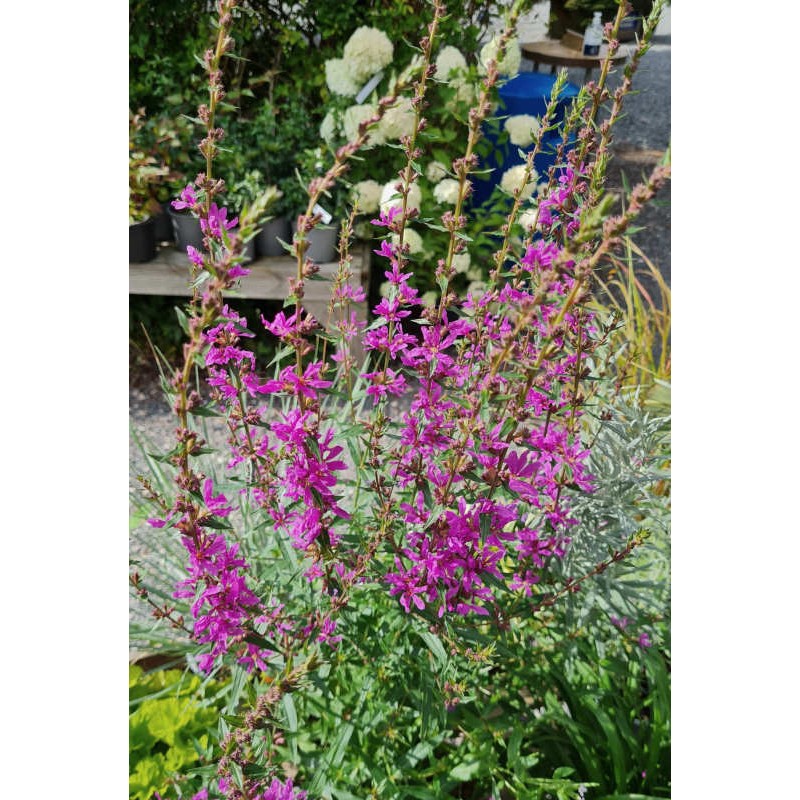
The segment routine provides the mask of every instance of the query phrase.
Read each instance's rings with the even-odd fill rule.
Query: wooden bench
[[[186,254],[169,245],[159,247],[156,258],[148,263],[129,263],[129,295],[192,296],[190,263]],[[250,274],[240,279],[235,290],[225,293],[225,296],[247,299],[266,299],[283,300],[289,293],[289,278],[295,277],[297,269],[296,261],[288,256],[258,258],[246,266],[251,270]],[[337,272],[338,266],[337,262],[321,263],[319,275],[330,280],[306,280],[303,306],[324,326],[328,321],[328,303],[332,286],[331,281]],[[352,258],[350,283],[353,287],[362,286],[368,296],[369,290],[370,260],[370,247],[367,242],[355,243],[351,251]],[[367,322],[367,303],[352,306],[359,320]],[[360,361],[363,354],[354,352]]]

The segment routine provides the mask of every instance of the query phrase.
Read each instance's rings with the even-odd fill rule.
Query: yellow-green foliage
[[[201,765],[203,757],[211,743],[211,732],[216,730],[218,711],[206,698],[219,686],[209,683],[204,686],[199,678],[178,670],[161,670],[145,673],[141,667],[132,665],[129,672],[129,697],[132,709],[129,719],[129,748],[130,752],[129,793],[131,800],[150,800],[155,792],[164,795],[188,768]]]

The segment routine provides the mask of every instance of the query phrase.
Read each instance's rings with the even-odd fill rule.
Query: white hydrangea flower
[[[379,131],[385,141],[399,140],[403,136],[411,136],[414,130],[415,115],[410,98],[402,97],[397,104],[387,110],[384,115],[379,126]]]
[[[513,194],[514,190],[520,188],[521,192],[520,196],[524,200],[529,198],[533,193],[536,188],[536,184],[538,177],[536,170],[532,170],[529,181],[523,187],[524,173],[526,168],[524,164],[520,164],[505,171],[501,179],[501,188],[509,194]]]
[[[530,232],[532,231],[537,215],[537,207],[533,206],[522,213],[519,218],[519,223],[525,231]]]
[[[389,297],[393,285],[388,281],[383,281],[380,285],[379,289],[379,293],[381,297]]]
[[[352,188],[352,194],[353,198],[358,204],[358,209],[360,213],[371,214],[378,212],[382,189],[382,186],[376,181],[370,179],[356,183]]]
[[[439,296],[437,292],[433,290],[431,290],[422,295],[421,299],[422,305],[428,308],[433,308],[437,304]]]
[[[359,125],[366,120],[374,116],[377,112],[376,106],[371,104],[366,103],[361,105],[354,105],[347,108],[344,113],[343,122],[344,134],[348,141],[352,141],[357,137]],[[380,129],[380,124],[372,127],[368,134],[365,147],[368,148],[384,143],[384,138]]]
[[[320,136],[325,141],[328,146],[332,146],[338,131],[338,124],[333,110],[329,110],[324,118],[320,126]]]
[[[384,185],[380,200],[380,207],[381,211],[387,211],[392,207],[402,208],[402,198],[395,187],[396,181],[391,181]],[[410,187],[407,203],[407,210],[415,209],[419,210],[421,206],[421,190],[417,184],[413,183]],[[394,195],[398,196],[391,199]]]
[[[509,135],[511,143],[523,148],[529,146],[533,141],[541,126],[540,120],[536,117],[531,115],[524,114],[511,116],[506,119],[504,126]]]
[[[464,252],[462,253],[454,254],[452,261],[452,265],[457,273],[462,274],[466,274],[469,270],[471,266],[470,256],[468,252]]]
[[[344,47],[343,58],[354,81],[362,84],[380,70],[389,65],[392,61],[394,49],[392,43],[384,32],[378,29],[366,26],[362,26],[354,32]]]
[[[479,87],[471,83],[465,79],[453,79],[450,83],[450,87],[455,89],[455,96],[445,102],[446,109],[452,113],[460,106],[467,106],[471,107],[475,105],[477,101],[479,93]]]
[[[454,78],[467,71],[467,62],[460,50],[453,46],[446,46],[439,51],[435,61],[437,79],[444,81],[450,81]]]
[[[499,74],[513,77],[518,74],[521,62],[521,51],[517,37],[513,37],[508,40],[506,45],[504,58],[498,62],[497,67]],[[479,68],[482,74],[486,72],[486,66],[490,60],[497,58],[498,50],[499,38],[496,34],[482,49],[479,58]]]
[[[424,58],[419,54],[415,54],[411,60],[398,77],[397,82],[405,84],[410,82],[420,70],[424,62]]]
[[[426,168],[425,177],[432,183],[436,183],[447,175],[447,166],[438,161],[431,161]]]
[[[352,74],[343,59],[330,59],[325,62],[325,67],[326,83],[329,89],[335,94],[347,97],[353,97],[357,94],[361,87]]]
[[[435,198],[438,203],[445,204],[455,205],[458,199],[459,193],[459,181],[451,178],[445,178],[435,185],[433,192]]]
[[[486,283],[482,281],[473,281],[468,285],[467,289],[467,293],[472,295],[475,300],[479,299],[486,291],[488,287]]]
[[[424,246],[422,238],[418,232],[408,227],[404,229],[403,241],[404,239],[404,244],[408,244],[409,248],[409,253],[412,255],[423,252]],[[399,242],[399,234],[392,234],[392,241],[396,246]]]
[[[483,272],[479,266],[469,268],[466,274],[467,279],[472,282],[479,281],[483,280]]]

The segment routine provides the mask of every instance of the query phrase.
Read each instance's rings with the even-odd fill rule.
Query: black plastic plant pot
[[[286,217],[278,217],[267,222],[259,233],[255,238],[256,248],[257,253],[261,256],[272,257],[286,255],[286,252],[278,239],[288,243],[290,242],[291,234],[291,227],[290,220]]]
[[[155,238],[158,243],[174,243],[174,235],[173,226],[168,212],[166,208],[162,206],[161,210],[154,218]]]
[[[245,245],[244,252],[245,259],[244,263],[248,263],[253,261],[256,256],[256,242],[254,237],[248,241]]]
[[[203,236],[199,220],[190,213],[176,211],[170,207],[168,211],[172,224],[176,246],[178,250],[185,253],[188,246],[192,246],[199,251],[203,252]]]
[[[141,222],[135,223],[129,225],[129,263],[142,263],[150,261],[155,258],[157,250],[156,243],[154,219],[151,217]]]
[[[328,228],[317,226],[305,235],[309,244],[306,256],[319,264],[333,262],[338,260],[338,255],[336,249],[338,237],[338,230],[333,227]],[[296,233],[296,222],[292,222],[291,226],[293,233]]]

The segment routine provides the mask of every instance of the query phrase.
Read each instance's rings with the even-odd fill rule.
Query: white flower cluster
[[[431,290],[422,295],[420,300],[423,306],[430,309],[434,308],[438,302],[439,297],[439,293],[435,290]]]
[[[398,140],[403,136],[411,136],[414,130],[415,116],[411,100],[407,97],[401,97],[398,102],[384,113],[379,126],[379,131],[384,141]]]
[[[520,195],[523,200],[529,198],[534,192],[538,178],[538,174],[536,170],[532,170],[529,181],[523,187],[524,173],[526,168],[523,164],[512,167],[505,171],[501,179],[501,188],[510,195],[517,189],[521,189]]]
[[[453,254],[452,265],[458,274],[466,274],[470,269],[471,264],[469,252],[462,252],[464,253]]]
[[[404,230],[404,234],[403,238],[404,244],[408,244],[409,248],[409,252],[411,255],[423,252],[424,246],[422,238],[418,232],[410,228],[406,227]],[[399,244],[399,234],[392,234],[392,241],[395,245]]]
[[[336,136],[338,132],[338,124],[334,113],[332,110],[327,112],[320,126],[319,132],[321,137],[329,147],[332,147]]]
[[[465,57],[456,47],[448,45],[440,50],[435,60],[437,79],[447,82],[451,88],[456,90],[455,98],[447,104],[448,110],[453,111],[458,104],[466,104],[473,105],[477,97],[477,89],[467,80],[468,67]]]
[[[352,97],[356,95],[367,80],[380,70],[389,65],[392,61],[394,49],[392,43],[383,31],[363,25],[354,32],[344,47],[342,59],[331,59],[325,62],[326,83],[331,92],[346,97]]]
[[[395,186],[397,181],[391,181],[383,186],[380,201],[380,210],[386,212],[393,207],[402,208],[402,198]],[[410,186],[407,203],[407,210],[415,209],[419,210],[421,206],[421,191],[418,184],[414,183]],[[392,196],[397,195],[397,197]]]
[[[427,165],[425,172],[425,177],[432,183],[436,183],[444,178],[447,174],[447,166],[438,161],[432,161]]]
[[[354,79],[343,59],[329,59],[325,64],[326,83],[329,89],[335,94],[347,97],[352,97],[356,95],[361,87]]]
[[[443,81],[451,82],[455,80],[463,79],[463,75],[467,70],[467,63],[465,57],[456,47],[447,45],[440,50],[435,60],[436,72],[436,78]]]
[[[483,281],[472,281],[467,288],[467,293],[472,296],[474,300],[480,299],[486,292],[488,288],[487,284]]]
[[[366,26],[362,26],[355,31],[345,45],[343,52],[343,58],[354,80],[362,84],[380,70],[389,65],[392,61],[394,49],[392,43],[384,32],[378,29]]]
[[[519,218],[519,223],[526,232],[530,233],[533,229],[534,223],[537,216],[537,207],[535,206],[529,208],[522,213]]]
[[[497,67],[498,71],[501,75],[514,76],[519,72],[521,61],[521,51],[517,37],[511,37],[508,41],[506,45],[504,58],[498,62]],[[489,61],[497,58],[499,46],[499,37],[495,35],[482,49],[479,57],[480,71],[486,73],[486,67]]]
[[[511,143],[523,148],[529,146],[533,141],[541,126],[540,120],[534,116],[525,114],[512,116],[506,119],[504,126],[509,135]]]
[[[382,188],[381,184],[373,180],[364,180],[353,185],[352,190],[353,199],[358,205],[359,213],[372,214],[378,211],[380,203]]]
[[[354,105],[347,108],[344,113],[343,124],[344,135],[348,141],[352,141],[357,137],[359,125],[366,120],[374,116],[377,112],[377,106],[366,103],[361,105]],[[368,134],[365,146],[366,149],[384,143],[384,138],[380,123],[371,128]]]
[[[445,178],[435,185],[433,192],[435,200],[441,204],[456,205],[459,193],[459,181],[451,178]]]

